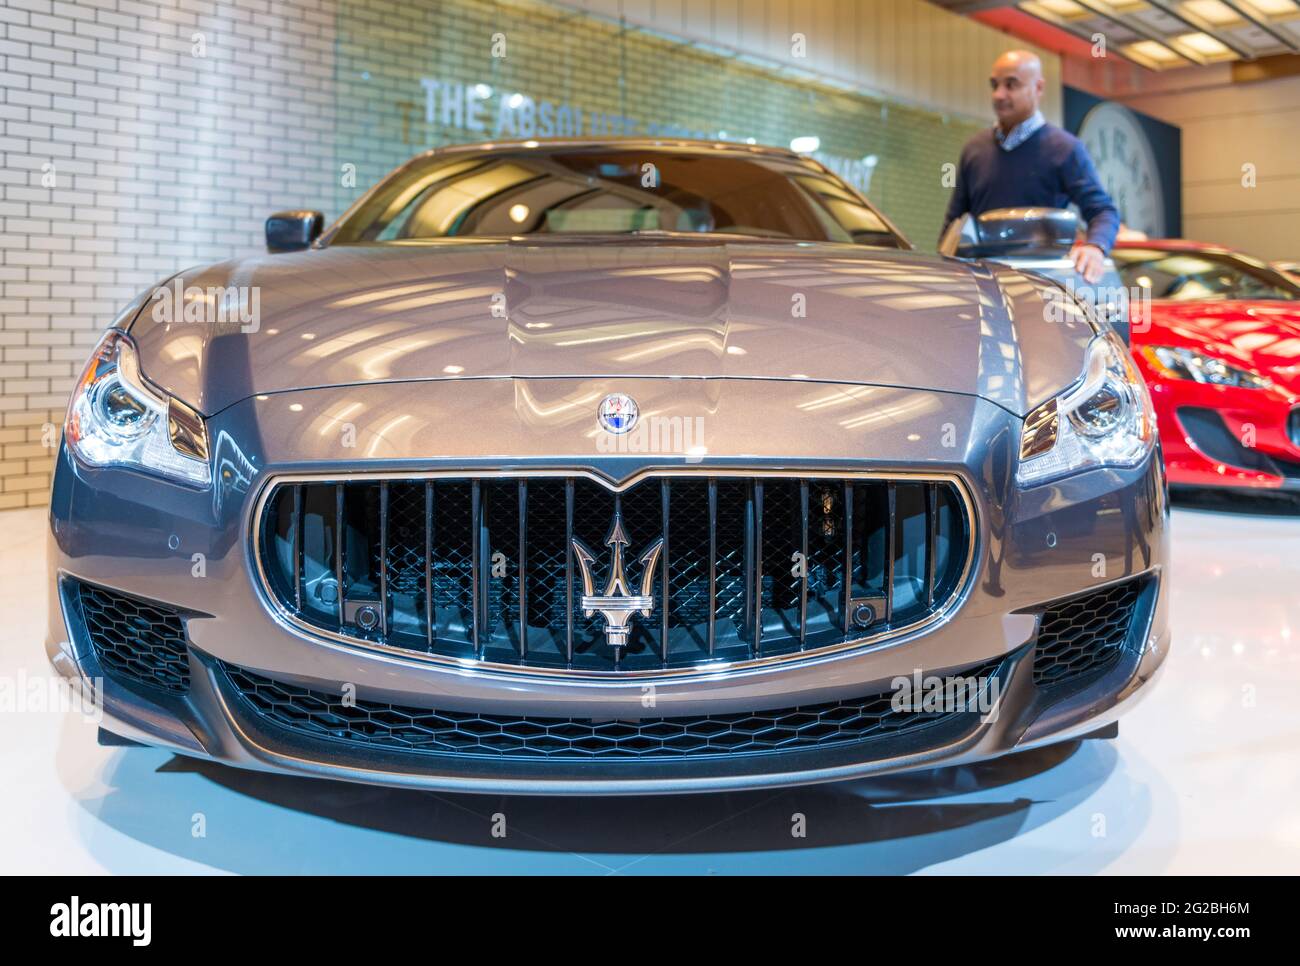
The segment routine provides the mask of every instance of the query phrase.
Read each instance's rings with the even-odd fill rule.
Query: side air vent
[[[77,581],[69,590],[80,610],[88,639],[101,666],[108,675],[117,679],[173,693],[185,693],[189,686],[189,668],[186,635],[180,612],[172,608],[105,588]]]
[[[1138,611],[1143,589],[1149,582],[1144,578],[1137,578],[1089,593],[1075,596],[1051,605],[1043,614],[1034,653],[1033,680],[1039,688],[1049,690],[1056,698],[1066,691],[1077,690],[1106,673],[1117,664],[1131,637],[1134,619]]]

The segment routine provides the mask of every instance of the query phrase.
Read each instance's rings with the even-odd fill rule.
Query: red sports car
[[[1300,284],[1258,259],[1217,246],[1182,240],[1146,240],[1119,243],[1112,255],[1130,293],[1149,293],[1149,321],[1144,321],[1135,303],[1132,315],[1132,349],[1154,399],[1169,482],[1176,485],[1300,490]]]

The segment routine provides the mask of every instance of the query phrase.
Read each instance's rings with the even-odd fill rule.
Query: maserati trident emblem
[[[635,426],[639,416],[639,409],[634,399],[624,393],[612,393],[602,399],[597,414],[599,425],[608,432],[615,435],[621,435],[627,433]]]
[[[653,586],[655,573],[663,545],[662,537],[650,544],[637,559],[641,567],[639,594],[633,594],[624,572],[624,548],[631,544],[622,523],[620,510],[616,509],[612,526],[605,542],[613,551],[608,580],[602,595],[596,595],[592,566],[596,556],[577,538],[572,539],[572,546],[580,568],[583,590],[581,603],[585,616],[592,617],[598,610],[604,618],[607,643],[615,649],[628,644],[631,618],[637,613],[649,618],[654,608]]]

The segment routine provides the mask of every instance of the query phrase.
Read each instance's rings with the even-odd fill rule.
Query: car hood
[[[208,415],[255,394],[387,381],[549,377],[791,379],[892,386],[981,395],[1021,416],[1078,377],[1093,328],[1050,282],[1006,267],[846,245],[565,239],[352,246],[246,259],[183,272],[151,293],[131,328],[148,378]]]
[[[1169,345],[1210,352],[1228,361],[1262,374],[1295,393],[1300,393],[1300,303],[1271,300],[1247,301],[1220,301],[1153,302],[1151,306],[1151,325],[1148,331],[1134,334],[1134,344]]]

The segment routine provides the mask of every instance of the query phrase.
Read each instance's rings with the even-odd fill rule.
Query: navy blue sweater
[[[1065,208],[1073,201],[1088,224],[1087,241],[1109,253],[1120,224],[1120,214],[1102,184],[1083,144],[1075,136],[1048,122],[1012,151],[1004,151],[999,145],[991,128],[978,133],[963,147],[955,186],[942,227],[968,211],[974,215],[998,208],[1034,206]]]

